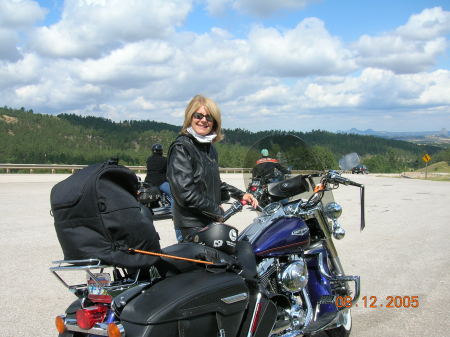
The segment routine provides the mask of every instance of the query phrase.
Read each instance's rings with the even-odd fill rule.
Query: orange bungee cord
[[[192,262],[205,264],[209,265],[213,265],[214,263],[212,262],[194,259],[187,258],[176,256],[165,254],[152,252],[140,250],[130,248],[128,249],[130,252],[143,254],[147,255],[151,255],[168,258],[182,260]]]

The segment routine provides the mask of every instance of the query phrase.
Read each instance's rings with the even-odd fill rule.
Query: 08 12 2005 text
[[[348,296],[336,296],[335,303],[338,308],[347,307],[347,308],[351,307],[376,308],[418,308],[420,305],[419,300],[419,296],[400,296],[392,295],[390,296],[386,296],[383,298],[375,296],[362,296],[361,301],[353,303],[352,297]]]

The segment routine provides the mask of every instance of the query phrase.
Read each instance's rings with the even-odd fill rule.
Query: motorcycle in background
[[[287,159],[282,151],[275,152],[275,159],[265,157],[259,160],[255,160],[254,147],[248,153],[244,161],[244,167],[252,167],[251,176],[249,173],[245,175],[246,192],[251,193],[258,201],[260,206],[263,207],[274,201],[280,201],[269,194],[267,188],[269,183],[280,182],[291,176],[290,175],[292,168],[288,166],[284,167],[287,163]],[[267,144],[257,142],[259,143],[254,146],[266,146]]]
[[[279,201],[282,200],[275,197],[277,196],[270,195],[268,192],[268,183],[278,182],[282,181],[286,179],[288,175],[284,175],[279,171],[275,169],[275,174],[267,177],[252,177],[249,182],[247,186],[246,192],[251,193],[258,201],[260,206],[264,207],[274,201]]]
[[[166,194],[160,190],[157,186],[154,186],[144,181],[140,180],[137,195],[138,201],[142,204],[148,207],[154,217],[171,217],[172,213],[171,206]]]
[[[104,336],[115,337],[199,336],[238,337],[281,337],[310,336],[322,331],[331,337],[349,337],[352,328],[351,305],[359,299],[361,278],[345,273],[333,240],[342,240],[346,233],[338,221],[343,209],[334,199],[333,190],[343,186],[355,186],[361,188],[361,231],[364,227],[364,186],[341,176],[338,172],[323,169],[320,158],[315,158],[312,151],[296,136],[279,135],[263,139],[251,148],[247,159],[251,160],[260,148],[282,151],[298,175],[282,181],[267,184],[267,190],[273,200],[261,210],[261,214],[237,236],[236,229],[224,224],[212,224],[191,237],[193,242],[180,243],[163,249],[164,255],[181,259],[170,262],[171,270],[161,275],[156,267],[151,267],[148,277],[133,276],[125,269],[102,265],[102,261],[95,259],[80,261],[56,261],[56,267],[49,268],[61,282],[79,298],[66,309],[66,314],[57,316],[55,322],[60,337]],[[86,271],[87,282],[69,286],[58,273],[68,270]],[[224,222],[244,207],[236,201],[224,215]],[[225,241],[236,249],[225,252],[218,249]],[[133,249],[135,253],[147,253]],[[211,235],[206,240],[205,233]]]

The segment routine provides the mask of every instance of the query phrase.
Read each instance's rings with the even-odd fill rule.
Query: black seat
[[[296,195],[309,191],[309,185],[307,181],[300,175],[280,182],[274,183],[270,183],[268,186],[268,191],[270,195],[283,198],[287,198]]]

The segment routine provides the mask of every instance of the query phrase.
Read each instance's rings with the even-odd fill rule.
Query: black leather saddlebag
[[[138,180],[134,172],[114,161],[110,161],[102,164],[93,164],[81,170],[55,185],[52,189],[50,198],[55,227],[58,239],[62,248],[65,260],[76,260],[92,258],[98,258],[105,264],[129,268],[138,268],[152,266],[160,258],[152,256],[139,254],[132,255],[128,253],[128,248],[160,252],[159,237],[154,227],[151,213],[147,208],[139,203],[136,198]]]
[[[120,315],[120,319],[125,329],[127,336],[168,337],[212,337],[219,336],[234,337],[238,335],[243,316],[249,301],[249,291],[243,279],[237,274],[226,272],[213,272],[206,270],[198,270],[177,275],[163,280],[148,288],[125,305]]]

